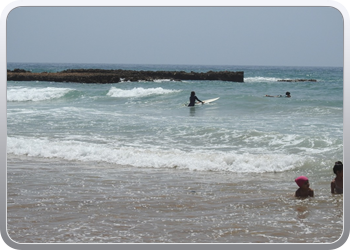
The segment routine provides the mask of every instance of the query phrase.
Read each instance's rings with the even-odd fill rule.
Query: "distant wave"
[[[244,77],[244,82],[248,83],[263,82],[278,82],[276,81],[281,80],[280,78],[270,77],[246,77],[245,79]]]
[[[55,88],[51,87],[43,88],[26,88],[14,87],[7,90],[7,100],[11,102],[37,101],[41,101],[60,98],[64,96],[71,91],[74,91],[74,89],[66,88]]]
[[[181,92],[178,90],[174,90],[164,89],[160,87],[156,88],[144,88],[140,87],[127,90],[112,87],[107,94],[108,96],[115,97],[122,97],[126,98],[135,97],[143,97],[153,95],[160,95],[172,93]]]

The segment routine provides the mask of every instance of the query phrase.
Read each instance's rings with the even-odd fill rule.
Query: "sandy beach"
[[[207,173],[192,171],[130,168],[126,166],[114,166],[107,164],[84,163],[21,157],[10,157],[8,163],[8,234],[15,241],[21,243],[269,243],[331,243],[337,240],[342,234],[343,195],[332,195],[322,186],[327,186],[328,179],[323,181],[315,187],[317,197],[301,200],[293,197],[295,186],[288,184],[288,173],[245,174],[225,173]],[[278,179],[275,189],[271,189],[269,183]]]

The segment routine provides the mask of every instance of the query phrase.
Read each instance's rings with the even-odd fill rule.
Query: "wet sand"
[[[44,159],[13,156],[9,155],[7,170],[8,190],[7,205],[8,209],[7,220],[8,234],[15,242],[24,243],[270,243],[333,243],[341,236],[343,227],[343,195],[330,195],[328,188],[328,178],[321,179],[311,185],[315,190],[315,198],[301,200],[293,197],[296,186],[290,181],[295,174],[291,172],[256,174],[246,174],[215,172],[200,172],[175,169],[155,169],[137,168],[103,163],[64,161],[57,159]]]

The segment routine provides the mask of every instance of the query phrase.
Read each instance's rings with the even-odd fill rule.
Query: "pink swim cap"
[[[307,180],[308,182],[308,178],[304,176],[301,176],[297,178],[296,177],[295,181],[300,188]]]

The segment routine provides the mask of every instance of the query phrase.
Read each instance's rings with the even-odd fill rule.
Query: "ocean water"
[[[244,83],[217,81],[171,81],[167,79],[150,82],[124,82],[112,84],[95,84],[7,81],[8,234],[14,241],[22,243],[42,242],[163,243],[239,243],[280,242],[333,243],[343,234],[343,196],[330,194],[330,183],[334,176],[332,169],[334,162],[343,159],[343,68],[234,66],[164,65],[55,64],[30,64],[8,63],[8,69],[20,68],[37,72],[54,72],[72,68],[128,69],[139,70],[179,70],[201,72],[220,70],[244,71]],[[316,197],[302,200],[292,197],[297,187],[293,180],[300,175],[307,175]],[[221,97],[213,103],[186,107],[191,91],[195,91],[198,98],[202,100]],[[318,82],[277,82],[281,79],[316,79]],[[284,95],[289,90],[291,98],[269,98],[264,95]]]

